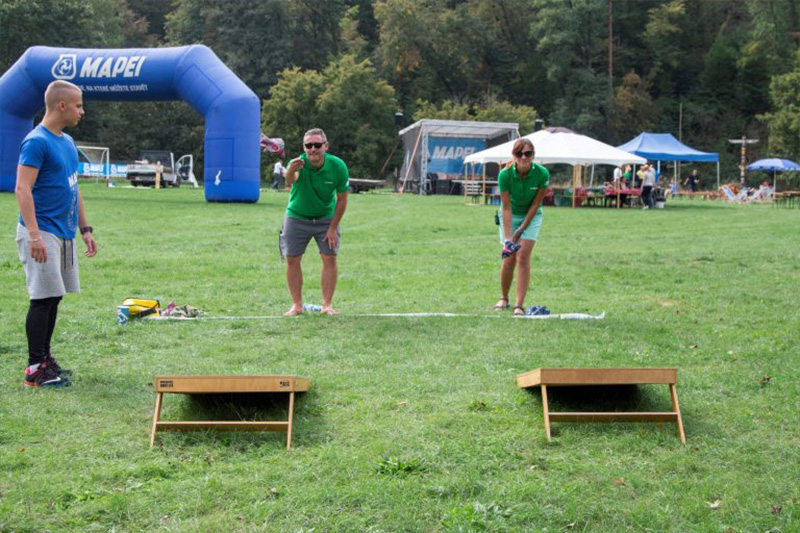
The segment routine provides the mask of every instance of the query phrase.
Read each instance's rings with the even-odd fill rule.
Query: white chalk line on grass
[[[466,318],[492,318],[496,319],[503,318],[543,320],[553,319],[566,320],[603,320],[605,316],[605,311],[598,315],[594,315],[578,313],[571,313],[525,316],[514,316],[506,317],[499,314],[492,314],[488,315],[482,314],[438,313],[422,312],[424,313],[361,313],[332,315],[345,318],[353,317],[386,318],[449,318],[453,317]],[[256,316],[219,316],[185,317],[155,316],[151,315],[145,318],[149,320],[262,320],[289,319],[301,315],[289,316],[278,315]],[[318,313],[305,313],[310,316]]]

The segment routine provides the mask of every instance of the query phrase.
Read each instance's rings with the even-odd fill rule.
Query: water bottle
[[[304,304],[303,307],[303,312],[305,312],[320,313],[322,310],[322,306],[314,304]]]

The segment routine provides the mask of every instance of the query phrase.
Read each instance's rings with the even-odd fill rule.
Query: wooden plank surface
[[[158,430],[180,430],[184,431],[208,429],[223,430],[256,431],[287,431],[289,426],[288,422],[282,421],[259,422],[255,421],[159,421],[155,424]]]
[[[613,385],[652,384],[675,384],[677,380],[677,367],[669,368],[540,368],[517,376],[517,383],[519,387],[524,388],[538,386],[544,384],[552,386]]]
[[[200,376],[174,375],[161,375],[155,377],[155,387],[157,392],[168,393],[200,394],[207,393],[248,393],[271,392],[303,392],[310,390],[310,379],[292,375],[231,376],[218,375]]]

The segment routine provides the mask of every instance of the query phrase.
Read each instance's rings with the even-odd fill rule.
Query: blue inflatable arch
[[[36,46],[29,48],[11,68],[0,77],[0,191],[13,191],[16,183],[16,169],[21,141],[33,127],[33,118],[44,106],[43,95],[49,83],[56,79],[68,80],[82,88],[84,100],[153,101],[184,100],[205,118],[204,180],[206,200],[212,202],[257,202],[259,198],[260,156],[260,103],[256,95],[207,47],[200,45],[183,47],[148,49],[71,49]]]

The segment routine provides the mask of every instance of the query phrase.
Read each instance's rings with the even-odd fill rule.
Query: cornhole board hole
[[[681,442],[686,442],[676,389],[677,377],[677,368],[540,368],[517,376],[517,383],[519,388],[541,387],[545,428],[547,439],[551,441],[551,422],[675,422]],[[548,387],[567,386],[600,386],[639,385],[642,384],[668,384],[673,410],[668,412],[550,412],[547,391]]]
[[[310,379],[292,375],[230,376],[207,376],[161,375],[155,377],[156,401],[150,443],[152,449],[157,430],[198,430],[205,429],[259,431],[287,431],[287,450],[291,449],[293,416],[295,393],[308,391],[310,387]],[[289,393],[288,413],[288,420],[284,421],[166,421],[160,420],[163,395],[168,393],[189,394],[258,393]]]

